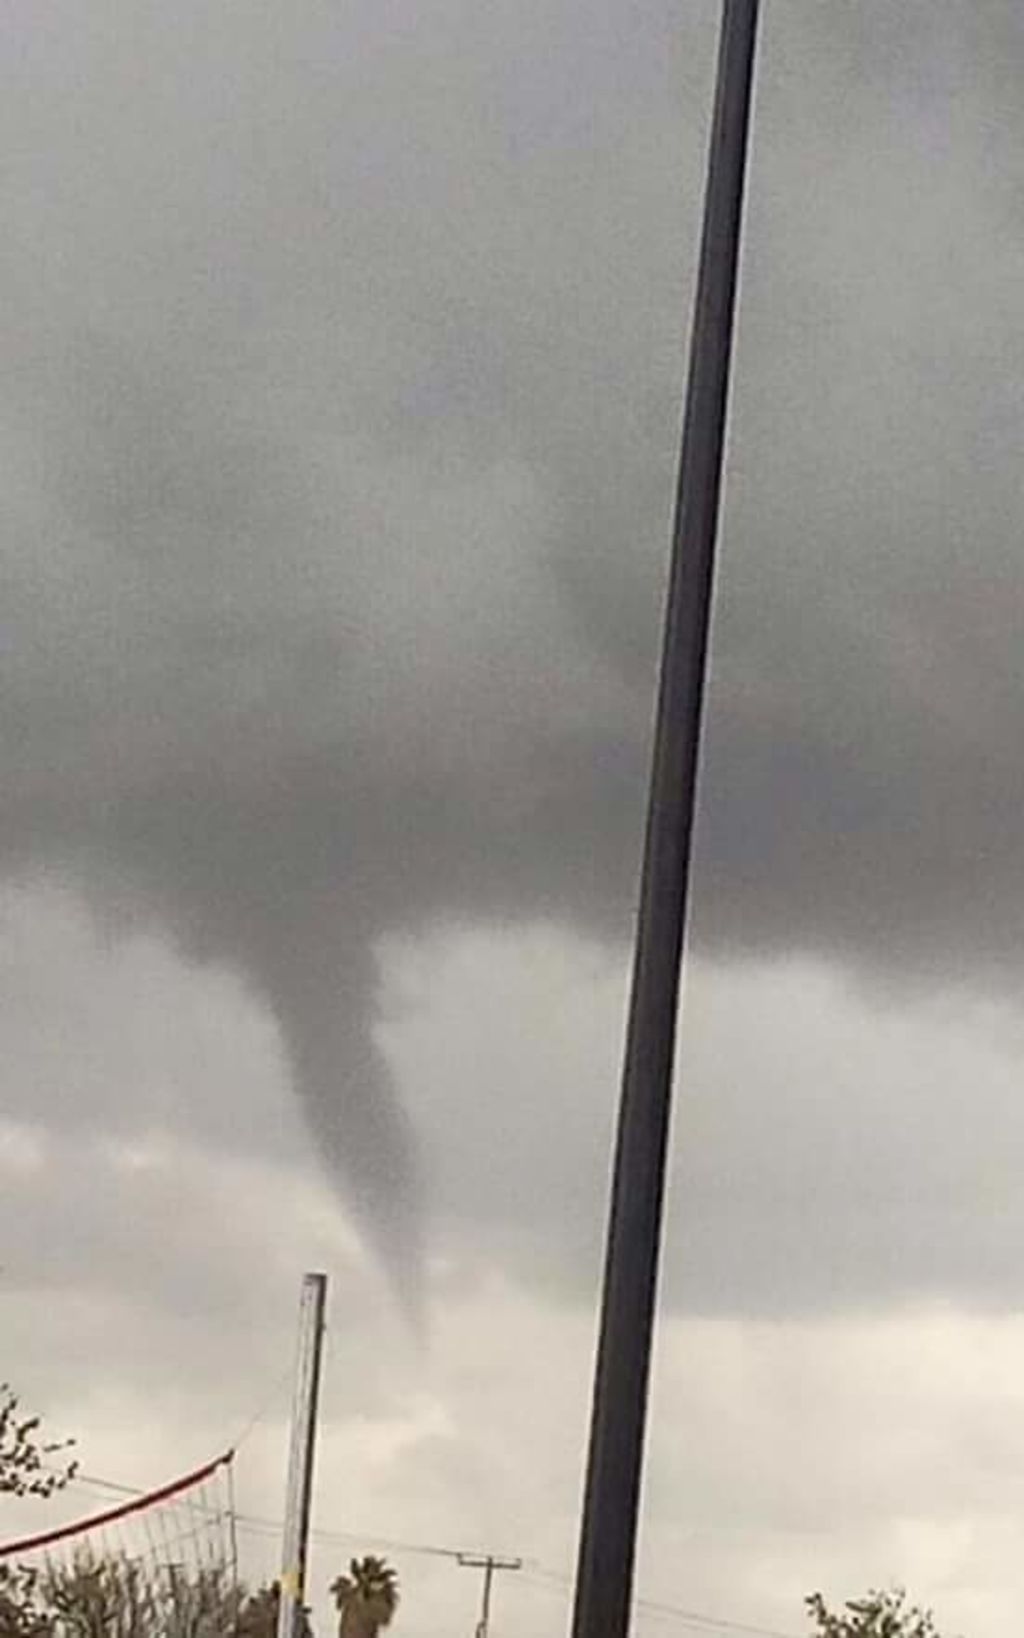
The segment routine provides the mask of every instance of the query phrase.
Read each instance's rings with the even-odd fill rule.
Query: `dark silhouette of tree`
[[[52,1625],[36,1597],[37,1571],[0,1560],[0,1638],[47,1638],[52,1630]]]
[[[838,1612],[830,1609],[818,1591],[804,1600],[817,1638],[940,1638],[930,1612],[908,1604],[905,1590],[897,1588],[889,1591],[872,1590],[862,1598],[846,1602]]]
[[[399,1592],[396,1572],[381,1558],[369,1554],[361,1559],[351,1559],[348,1575],[337,1578],[331,1588],[339,1614],[339,1638],[375,1638],[378,1632],[389,1625],[399,1604]]]
[[[40,1569],[0,1564],[0,1638],[276,1638],[279,1595],[276,1585],[252,1591],[238,1585],[220,1568],[203,1568],[190,1572],[179,1566],[154,1567],[121,1555],[99,1557],[84,1549],[68,1563],[45,1563]],[[305,1611],[299,1638],[313,1638]]]
[[[280,1600],[280,1584],[276,1581],[254,1593],[246,1595],[241,1605],[236,1628],[237,1638],[276,1638]],[[304,1607],[299,1611],[297,1638],[312,1638],[312,1631],[309,1607]]]
[[[0,1387],[0,1493],[46,1498],[64,1487],[77,1473],[77,1462],[71,1461],[62,1468],[51,1467],[51,1459],[75,1445],[73,1440],[49,1441],[40,1436],[41,1419],[37,1416],[25,1417],[19,1414],[19,1399],[8,1384],[2,1383]]]

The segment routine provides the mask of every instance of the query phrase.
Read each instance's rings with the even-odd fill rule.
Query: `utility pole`
[[[625,1050],[572,1629],[573,1638],[625,1638],[629,1625],[659,1252],[681,965],[685,933],[700,739],[758,11],[758,0],[723,0],[717,75],[666,612],[629,1016]]]
[[[308,1273],[303,1278],[300,1303],[296,1370],[294,1390],[277,1628],[277,1638],[300,1638],[299,1618],[305,1605],[307,1560],[327,1281],[324,1274]]]
[[[481,1613],[475,1632],[475,1638],[488,1638],[492,1582],[495,1571],[519,1571],[522,1567],[522,1558],[504,1558],[494,1555],[474,1555],[459,1553],[457,1559],[458,1564],[462,1567],[482,1569],[484,1573],[482,1588]]]

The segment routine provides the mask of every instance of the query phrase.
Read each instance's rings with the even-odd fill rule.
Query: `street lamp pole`
[[[759,0],[723,0],[717,74],[666,611],[632,986],[623,1073],[572,1630],[574,1638],[625,1638],[629,1624],[659,1252],[681,966],[686,920],[702,716]]]

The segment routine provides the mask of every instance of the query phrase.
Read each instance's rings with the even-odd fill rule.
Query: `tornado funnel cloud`
[[[253,974],[278,1024],[292,1081],[315,1149],[328,1178],[356,1220],[360,1230],[385,1269],[408,1316],[417,1323],[422,1305],[422,1188],[413,1132],[374,1038],[377,979],[371,940],[342,926],[311,925],[305,932],[292,926],[276,955],[263,955]]]

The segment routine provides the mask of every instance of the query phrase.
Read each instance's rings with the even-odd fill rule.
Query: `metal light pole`
[[[299,1638],[299,1616],[305,1604],[307,1558],[327,1281],[325,1274],[306,1273],[302,1284],[284,1529],[277,1629],[277,1638]]]
[[[723,0],[718,66],[671,559],[631,996],[623,1074],[573,1620],[573,1638],[625,1638],[629,1623],[659,1250],[681,960],[685,929],[703,699],[759,0]]]

